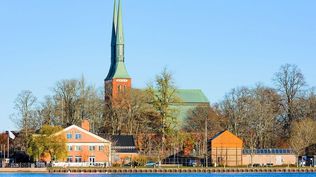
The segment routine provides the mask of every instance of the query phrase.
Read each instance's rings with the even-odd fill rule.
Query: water
[[[316,173],[256,173],[230,174],[37,174],[7,173],[0,173],[0,177],[316,177]]]

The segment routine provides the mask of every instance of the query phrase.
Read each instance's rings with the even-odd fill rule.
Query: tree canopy
[[[31,139],[30,144],[29,142],[28,154],[33,157],[34,160],[40,161],[51,162],[49,161],[61,160],[65,159],[67,156],[66,139],[64,134],[63,133],[55,134],[61,131],[62,127],[56,126],[45,125],[40,129],[39,134],[34,134]]]

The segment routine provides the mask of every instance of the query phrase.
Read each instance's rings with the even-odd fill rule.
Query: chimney
[[[90,131],[90,124],[88,120],[87,119],[83,119],[82,123],[81,124],[81,128],[86,129],[84,130]]]

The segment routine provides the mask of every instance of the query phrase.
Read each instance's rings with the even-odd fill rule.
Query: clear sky
[[[268,85],[272,85],[272,77],[282,64],[288,63],[298,65],[303,72],[309,86],[316,86],[316,0],[181,0],[123,0],[123,15],[126,49],[126,63],[129,73],[133,78],[133,87],[142,88],[166,67],[173,72],[178,88],[201,88],[212,103],[220,101],[231,88],[242,86],[253,86],[258,82]],[[40,100],[44,96],[51,93],[51,89],[58,80],[65,79],[79,78],[83,74],[89,82],[97,87],[102,87],[110,65],[110,44],[113,4],[113,0],[0,0],[0,112],[0,130],[15,129],[8,116],[13,112],[14,100],[22,90],[31,90]]]

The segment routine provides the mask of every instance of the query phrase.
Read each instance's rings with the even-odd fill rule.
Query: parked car
[[[197,167],[197,161],[195,160],[190,160],[188,164],[188,166],[195,167]]]
[[[253,167],[261,167],[261,164],[257,163],[255,163],[254,162]]]
[[[145,166],[146,167],[154,167],[158,166],[157,163],[153,162],[154,161],[150,161],[146,163]]]
[[[264,166],[269,167],[273,167],[274,166],[273,163],[268,163]]]

